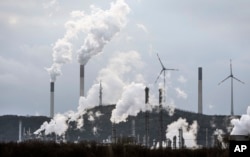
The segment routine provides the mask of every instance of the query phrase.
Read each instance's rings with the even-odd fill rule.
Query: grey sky
[[[203,1],[193,0],[189,1],[181,0],[161,0],[157,1],[137,0],[126,0],[131,9],[126,27],[104,47],[103,53],[92,58],[86,66],[86,92],[95,83],[98,72],[108,64],[110,58],[120,51],[124,52],[132,50],[138,51],[145,66],[139,71],[143,75],[146,84],[152,87],[151,91],[158,95],[157,91],[158,85],[153,84],[161,69],[155,53],[158,52],[165,66],[169,68],[178,68],[179,72],[171,72],[168,76],[167,101],[173,101],[177,108],[197,112],[198,66],[203,67],[203,113],[208,114],[230,114],[230,80],[218,86],[218,83],[229,75],[229,60],[232,59],[234,76],[247,83],[243,85],[235,81],[234,86],[234,94],[235,114],[244,114],[250,102],[249,92],[250,86],[250,43],[250,18],[249,1],[230,1],[226,0],[216,1],[207,0]],[[90,4],[103,9],[108,9],[111,1],[84,0],[86,1],[46,0],[41,1],[35,0],[18,1],[14,0],[5,0],[0,2],[0,76],[0,115],[10,114],[29,115],[49,115],[49,76],[44,68],[52,65],[52,46],[58,39],[63,37],[65,30],[64,24],[70,19],[70,13],[75,10],[83,11],[90,15]],[[62,113],[69,110],[76,110],[79,98],[79,65],[76,59],[76,54],[86,35],[82,33],[78,38],[73,40],[73,61],[62,68],[63,75],[58,77],[55,86],[55,111]],[[184,95],[177,95],[178,91],[183,91]]]

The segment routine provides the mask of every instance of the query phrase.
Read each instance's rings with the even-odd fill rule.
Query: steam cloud
[[[73,121],[77,122],[77,128],[81,128],[84,124],[83,115],[88,113],[86,109],[100,105],[97,98],[99,94],[99,81],[102,80],[102,88],[106,91],[102,98],[103,104],[117,104],[112,113],[111,121],[118,123],[125,120],[130,115],[136,116],[141,111],[145,111],[144,93],[145,85],[140,82],[145,82],[143,76],[137,71],[144,66],[139,53],[135,51],[129,51],[127,52],[119,52],[109,60],[109,62],[107,66],[99,71],[96,81],[88,91],[86,97],[80,97],[77,111],[70,111],[63,114],[57,114],[50,122],[46,122],[34,133],[38,134],[45,130],[45,134],[49,134],[53,132],[58,135],[64,135],[68,128],[69,122]],[[80,30],[87,34],[83,44],[77,53],[77,58],[80,64],[86,64],[90,58],[102,52],[104,47],[127,23],[126,17],[130,10],[127,4],[122,0],[118,0],[112,3],[109,10],[103,10],[94,6],[91,6],[92,13],[88,15],[80,11],[74,11],[70,14],[74,20],[68,21],[66,24],[67,31],[62,39],[58,40],[53,48],[53,63],[51,67],[47,69],[51,77],[51,81],[55,81],[57,76],[61,75],[61,67],[72,60],[72,45],[70,42],[71,39],[77,36]],[[90,113],[88,119],[88,120],[93,121],[101,113]],[[152,104],[158,105],[157,101],[153,95],[149,97]],[[172,112],[175,110],[171,106],[167,109]]]
[[[231,124],[234,126],[232,130],[231,135],[250,135],[250,106],[248,106],[247,110],[247,114],[242,115],[240,119],[233,119],[231,120]]]
[[[87,37],[85,38],[83,46],[78,50],[78,55],[77,57],[80,64],[85,65],[89,60],[92,56],[96,55],[101,52],[106,44],[110,42],[110,41],[121,29],[121,28],[125,26],[127,22],[126,17],[127,15],[130,11],[130,9],[126,3],[122,0],[118,0],[114,3],[111,3],[111,6],[109,10],[103,10],[99,8],[92,6],[92,14],[90,15],[80,14],[81,18],[80,21],[82,29],[87,35]]]
[[[137,114],[143,106],[145,99],[141,100],[144,96],[144,90],[145,86],[141,83],[132,82],[132,84],[130,79],[136,80],[140,74],[138,74],[139,69],[143,68],[143,63],[140,56],[138,52],[134,51],[129,51],[127,52],[120,52],[116,54],[111,58],[106,67],[100,70],[98,76],[96,80],[97,83],[92,86],[87,93],[86,97],[80,97],[79,101],[79,105],[76,112],[71,111],[60,115],[60,116],[65,118],[62,124],[67,124],[71,121],[77,121],[77,127],[80,128],[84,125],[83,119],[81,115],[88,114],[88,120],[93,121],[102,115],[102,113],[98,111],[94,113],[92,112],[87,113],[87,109],[100,105],[97,98],[99,94],[99,85],[98,80],[102,80],[102,85],[104,90],[107,91],[103,96],[103,104],[117,104],[116,110],[121,114],[123,113],[124,115]],[[37,134],[44,130],[47,134],[54,132],[59,135],[62,135],[62,132],[57,129],[50,129],[56,126],[53,125],[60,125],[60,123],[55,123],[56,119],[59,116],[57,114],[50,122],[46,122],[42,125],[40,129],[36,131]],[[137,101],[132,94],[134,89],[140,98],[139,97]],[[132,106],[127,104],[126,100],[137,104]],[[114,115],[115,119],[119,119],[120,121],[119,115]],[[125,109],[129,106],[131,106],[130,110]],[[64,133],[67,129],[67,127],[64,127]],[[133,109],[134,113],[130,113]],[[120,120],[123,120],[127,117],[122,117],[125,118]],[[141,82],[143,80],[137,80]],[[131,108],[134,106],[136,108]]]
[[[53,53],[52,55],[53,59],[53,63],[51,67],[46,69],[50,76],[52,82],[56,81],[56,77],[62,74],[61,67],[65,64],[71,62],[72,58],[72,46],[71,39],[78,36],[79,32],[83,32],[87,34],[83,44],[77,53],[77,58],[80,64],[86,64],[91,57],[101,52],[106,44],[125,26],[127,22],[126,17],[130,10],[129,6],[122,0],[117,0],[116,3],[112,2],[109,10],[103,10],[94,6],[91,6],[92,11],[90,15],[84,14],[84,12],[78,11],[72,11],[71,16],[73,19],[68,21],[65,25],[66,29],[66,32],[63,38],[57,40],[57,41],[53,47]]]
[[[72,45],[70,42],[71,39],[77,36],[80,31],[82,31],[87,34],[83,45],[78,52],[78,56],[77,57],[80,64],[86,64],[91,57],[101,52],[106,44],[125,26],[127,21],[126,17],[130,10],[129,6],[122,0],[117,0],[116,2],[112,2],[109,10],[103,10],[94,6],[90,6],[92,11],[90,15],[85,14],[84,12],[78,11],[74,11],[70,14],[73,20],[67,22],[65,26],[67,30],[63,38],[57,40],[53,48],[53,63],[51,67],[46,69],[49,72],[52,82],[56,81],[56,77],[62,74],[61,68],[64,64],[69,63],[72,59]],[[40,129],[38,129],[34,134],[39,134],[40,132],[45,131],[45,134],[49,134],[53,132],[59,135],[63,135],[68,128],[68,122],[73,121],[77,121],[77,128],[82,128],[84,121],[83,123],[82,115],[87,113],[85,109],[89,107],[93,107],[97,104],[94,99],[93,94],[95,94],[98,89],[95,84],[90,90],[87,97],[80,98],[79,103],[78,111],[76,112],[71,111],[64,114],[58,114],[49,122],[44,122]],[[114,87],[115,84],[119,91],[125,85],[119,75],[114,77],[116,80],[107,77],[117,75],[115,74],[112,75],[106,75],[102,80],[107,82],[102,86],[111,92]],[[113,73],[109,68],[113,68],[111,64],[110,67],[105,70],[100,75],[109,73]],[[111,99],[115,102],[117,101],[116,98],[119,97],[121,92],[118,92],[115,98]],[[126,71],[121,71],[120,76],[129,69],[124,70]],[[109,98],[115,95],[109,94]]]
[[[196,138],[198,127],[197,121],[193,121],[193,123],[191,125],[187,123],[186,119],[179,118],[178,120],[172,123],[167,126],[167,135],[166,133],[167,138],[168,138],[172,140],[174,136],[178,137],[178,129],[182,128],[183,130],[183,137],[185,141],[185,145],[190,148],[195,147],[197,147],[197,143]]]
[[[63,38],[57,40],[57,41],[53,47],[53,53],[52,55],[53,59],[53,63],[51,67],[46,69],[48,72],[50,76],[51,80],[51,82],[55,82],[56,81],[56,77],[62,75],[61,68],[63,65],[68,63],[72,61],[72,44],[70,43],[70,39],[76,35],[69,32],[72,32],[72,28],[71,27],[67,27],[67,24],[66,26],[67,30],[66,33]]]

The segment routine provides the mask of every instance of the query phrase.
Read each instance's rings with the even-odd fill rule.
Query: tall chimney
[[[80,65],[80,96],[84,96],[84,65]]]
[[[199,67],[198,70],[198,113],[201,114],[202,114],[202,67]]]
[[[178,129],[179,133],[179,149],[185,148],[184,147],[184,143],[183,132],[182,128],[180,128]]]
[[[51,82],[50,85],[50,117],[53,118],[54,116],[54,82]]]
[[[103,90],[102,86],[102,82],[100,80],[100,84],[99,95],[99,106],[102,106],[102,88]]]
[[[22,122],[23,121],[19,120],[19,138],[18,142],[22,142]]]
[[[147,86],[145,89],[145,146],[148,147],[149,145],[149,114],[148,110],[147,106],[148,108],[149,93],[149,89]]]
[[[162,113],[163,115],[162,110],[162,89],[159,89],[159,114],[160,112],[159,118],[160,128],[160,132],[159,145],[160,149],[162,149],[163,135],[163,122]]]

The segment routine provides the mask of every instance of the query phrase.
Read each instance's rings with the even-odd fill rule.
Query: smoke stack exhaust
[[[199,67],[198,70],[198,113],[201,114],[202,114],[202,67]]]
[[[50,117],[53,118],[54,116],[54,82],[51,82],[50,85]]]
[[[84,94],[84,65],[81,64],[80,67],[80,96],[82,96],[83,98]]]

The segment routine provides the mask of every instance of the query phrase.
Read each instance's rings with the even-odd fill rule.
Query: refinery
[[[111,2],[109,7],[104,9],[92,5],[88,8],[90,12],[77,10],[71,12],[69,20],[63,24],[66,30],[62,37],[57,39],[51,46],[50,62],[51,66],[43,68],[43,72],[49,74],[49,79],[45,79],[36,73],[29,75],[47,83],[46,91],[42,94],[48,101],[42,106],[48,114],[32,116],[10,115],[0,115],[0,156],[2,147],[5,143],[14,146],[34,142],[37,146],[45,144],[74,145],[80,144],[87,153],[89,149],[106,148],[108,156],[118,156],[113,149],[120,149],[125,153],[131,145],[134,149],[141,148],[144,153],[148,150],[180,151],[185,150],[203,150],[208,153],[211,148],[227,157],[233,142],[250,142],[250,105],[243,114],[239,115],[239,109],[242,113],[242,101],[239,102],[238,96],[246,95],[246,90],[248,82],[245,75],[246,71],[238,71],[239,67],[247,67],[245,62],[241,63],[237,57],[231,56],[223,60],[223,64],[216,60],[216,65],[230,73],[224,79],[216,76],[221,72],[214,66],[199,60],[196,65],[195,60],[175,65],[180,58],[180,63],[188,57],[192,58],[191,52],[187,55],[178,54],[179,47],[183,49],[197,45],[192,43],[184,44],[180,42],[175,45],[176,51],[167,56],[162,50],[158,51],[152,43],[155,39],[148,29],[142,24],[137,22],[134,26],[145,34],[149,47],[148,52],[134,50],[138,41],[129,35],[131,24],[129,18],[136,13],[125,0],[116,0]],[[35,108],[42,104],[27,94],[23,97],[33,102]],[[47,9],[60,3],[55,0],[43,6]],[[64,84],[58,80],[63,78],[72,79],[74,83]],[[69,105],[66,112],[62,112],[62,102]],[[69,73],[62,75],[68,65],[73,66]],[[215,75],[208,77],[208,70],[210,66]],[[216,112],[217,108],[229,113],[223,115]],[[72,93],[63,96],[58,94],[67,90]],[[170,41],[166,41],[166,49],[172,46]],[[19,22],[12,19],[8,22],[13,25]],[[8,81],[15,81],[11,76],[6,75]],[[179,82],[178,86],[173,85],[172,80]],[[134,46],[128,50],[126,44]],[[230,82],[230,87],[222,86]],[[41,90],[38,85],[33,90]],[[8,155],[8,145],[4,150]],[[185,64],[193,65],[188,69]],[[189,95],[186,93],[191,93],[192,98],[188,99]],[[19,110],[26,110],[22,105]],[[116,51],[107,55],[108,51]],[[54,11],[49,16],[53,18]],[[5,78],[0,76],[0,82]],[[182,105],[176,105],[175,100]],[[55,21],[54,27],[59,25]],[[104,62],[99,65],[100,59]],[[171,77],[176,74],[180,77]],[[214,83],[211,79],[219,81]],[[149,58],[144,58],[145,53]],[[5,57],[0,57],[0,62]],[[138,40],[144,40],[143,36]],[[210,87],[212,83],[216,87]],[[184,103],[186,109],[182,108]],[[76,92],[72,92],[77,87]],[[182,85],[187,91],[183,90]],[[61,10],[59,6],[57,11]],[[174,55],[178,56],[176,60]]]

